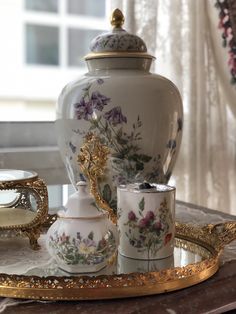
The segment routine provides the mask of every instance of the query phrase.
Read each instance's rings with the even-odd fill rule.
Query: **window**
[[[0,126],[1,134],[5,134],[0,139],[0,154],[1,168],[35,169],[41,177],[45,178],[48,184],[68,182],[66,176],[66,172],[58,151],[54,127],[54,122],[56,118],[56,100],[64,85],[86,72],[86,65],[82,58],[87,54],[90,40],[99,33],[107,29],[106,6],[106,0],[79,0],[75,1],[63,0],[0,0],[0,39],[5,44],[1,46],[0,55]]]
[[[92,39],[104,30],[100,26],[102,21],[105,21],[105,0],[75,0],[42,1],[40,0],[25,0],[26,15],[25,36],[25,60],[27,65],[47,65],[83,68],[85,64],[83,58],[89,51],[89,45]],[[55,13],[49,17],[48,13]],[[30,10],[30,14],[27,14],[27,10]],[[58,3],[61,5],[58,10]],[[40,24],[36,24],[37,20]]]
[[[105,0],[88,0],[84,1],[72,0],[68,0],[68,13],[72,14],[83,15],[88,15],[100,17],[104,17],[105,15]],[[99,5],[98,3],[99,1]]]
[[[58,27],[52,26],[38,25],[26,24],[26,30],[25,28],[26,36],[26,63],[29,64],[54,65],[59,65],[59,32]]]
[[[25,6],[26,10],[44,11],[47,12],[58,12],[58,0],[26,0],[25,2]]]
[[[55,106],[58,95],[62,89],[68,82],[73,80],[86,71],[86,64],[82,58],[89,52],[89,42],[97,35],[107,29],[106,6],[106,0],[16,0],[12,1],[2,0],[0,4],[0,37],[3,43],[0,52],[0,82],[0,121],[55,121]],[[19,113],[13,115],[13,111]]]

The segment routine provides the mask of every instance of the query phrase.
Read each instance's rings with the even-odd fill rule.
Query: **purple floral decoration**
[[[91,118],[94,111],[95,110],[103,111],[104,106],[108,105],[110,98],[109,98],[97,91],[93,92],[89,100],[87,101],[86,102],[84,96],[79,102],[74,104],[75,114],[76,118],[79,120],[83,119],[88,121]]]
[[[112,107],[112,103],[111,98],[101,93],[100,87],[98,85],[104,84],[104,79],[99,78],[94,81],[88,82],[84,88],[82,89],[83,93],[80,100],[74,104],[74,117],[79,120],[86,120],[90,125],[88,131],[91,132],[96,132],[112,150],[113,158],[113,169],[116,171],[113,177],[117,184],[131,182],[136,174],[144,169],[144,164],[149,162],[152,158],[152,157],[139,152],[140,148],[139,145],[139,141],[142,140],[141,132],[142,122],[139,116],[137,117],[137,121],[132,124],[132,130],[130,134],[125,132],[123,128],[127,121],[127,117],[124,115],[120,106]],[[74,153],[73,142],[69,146],[70,152]],[[98,89],[94,89],[97,85]],[[112,199],[111,202],[116,203]]]
[[[104,118],[111,124],[114,126],[119,125],[117,124],[127,123],[127,118],[123,115],[120,107],[118,106],[112,109],[104,114]]]
[[[93,240],[89,238],[86,238],[81,241],[85,246],[89,248],[92,247],[96,247],[96,242]]]
[[[85,100],[86,99],[82,98],[79,103],[74,104],[75,114],[76,118],[79,120],[83,119],[88,121],[91,117],[93,112],[93,110],[91,102],[85,102]]]
[[[100,78],[98,80],[97,78],[97,82],[100,86],[101,85],[104,83],[104,80]]]
[[[91,98],[90,102],[91,100],[91,105],[93,109],[98,109],[96,110],[102,111],[104,107],[104,106],[108,105],[109,101],[110,103],[110,98],[109,98],[104,95],[100,94],[100,92],[98,91],[94,91],[96,92],[92,92]]]

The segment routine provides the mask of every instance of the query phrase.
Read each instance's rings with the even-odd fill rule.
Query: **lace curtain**
[[[177,185],[177,199],[198,204],[230,213],[236,214],[236,150],[236,109],[235,98],[236,94],[235,87],[230,86],[230,75],[227,76],[227,57],[220,43],[221,32],[217,28],[217,11],[212,0],[111,0],[111,9],[118,7],[123,11],[126,19],[125,29],[136,33],[145,40],[150,53],[157,57],[153,71],[163,75],[172,80],[178,87],[182,96],[184,105],[184,128],[183,139],[179,157],[170,183]]]

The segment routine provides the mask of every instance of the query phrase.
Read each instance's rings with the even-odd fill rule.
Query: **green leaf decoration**
[[[117,140],[121,138],[123,134],[123,132],[122,128],[123,127],[119,128],[118,132],[117,130],[116,136]]]
[[[142,162],[138,162],[137,160],[136,165],[136,171],[142,171],[144,168],[144,164]]]
[[[116,213],[117,209],[117,201],[113,199],[109,204],[112,209],[113,209],[114,213]]]
[[[145,203],[144,196],[139,203],[139,208],[142,212],[143,211],[145,206]]]
[[[117,137],[117,140],[118,144],[123,145],[124,145],[128,144],[128,140],[124,139],[120,137]]]
[[[149,162],[152,158],[153,157],[143,154],[139,154],[138,157],[139,160],[143,162]]]
[[[97,125],[93,124],[92,124],[89,129],[91,131],[97,128]]]
[[[146,163],[150,161],[152,158],[153,157],[143,154],[135,154],[131,155],[127,158],[130,160],[132,160],[136,162],[141,162],[139,163],[143,162]],[[135,146],[131,148],[134,150],[134,147],[136,150],[136,147]]]
[[[91,231],[88,236],[89,239],[92,240],[93,240],[94,237],[94,233],[95,232]]]
[[[110,186],[107,184],[106,184],[103,189],[102,196],[104,200],[108,203],[111,201],[112,196],[112,192]]]

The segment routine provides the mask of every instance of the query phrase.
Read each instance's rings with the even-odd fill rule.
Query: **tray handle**
[[[234,240],[236,240],[236,221],[229,221],[227,222],[215,224],[210,224],[205,227],[208,229],[209,234],[210,234],[215,238],[217,239],[217,243],[218,249],[223,249],[224,247],[225,246]]]

